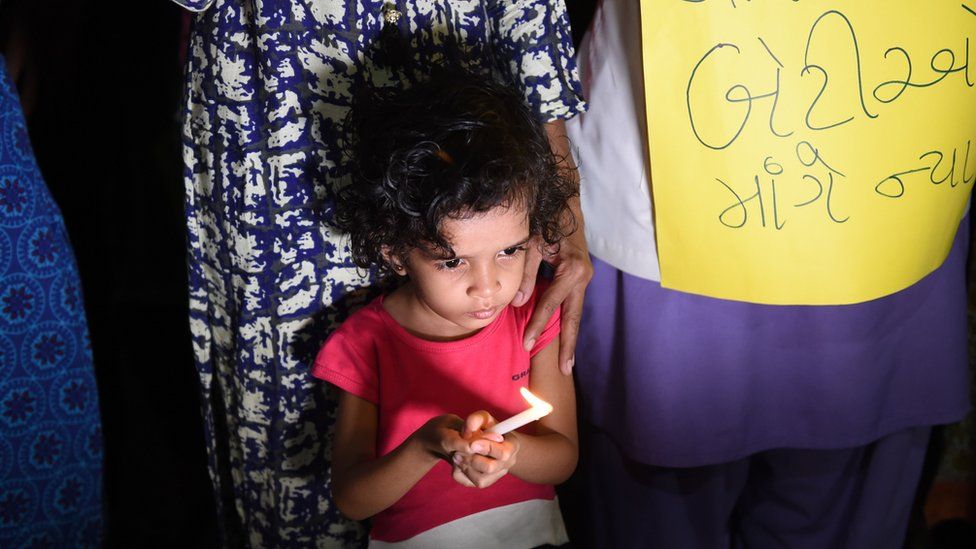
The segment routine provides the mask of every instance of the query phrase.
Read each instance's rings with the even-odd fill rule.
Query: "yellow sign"
[[[797,0],[642,0],[643,59],[657,239],[664,287],[711,296],[766,304],[848,304],[875,299],[908,287],[938,267],[946,257],[967,204],[976,173],[976,70],[976,9],[976,0],[922,2],[910,0],[840,2]]]

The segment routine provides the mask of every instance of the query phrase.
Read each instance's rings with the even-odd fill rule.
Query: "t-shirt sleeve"
[[[550,317],[530,353],[530,356],[534,356],[543,349],[557,337],[560,332],[561,309],[557,308],[555,312]],[[540,277],[538,280],[532,296],[529,302],[521,308],[520,323],[520,327],[523,332],[537,306],[541,296],[549,286],[549,281]]]
[[[544,122],[571,117],[584,111],[586,107],[574,55],[574,49],[568,16],[563,0],[487,0],[488,21],[492,28],[492,50],[500,69],[506,72],[523,91],[526,101]]]
[[[375,355],[360,348],[339,329],[331,335],[318,353],[312,369],[312,375],[336,386],[341,389],[375,404],[378,404],[378,369],[375,361],[367,358]]]

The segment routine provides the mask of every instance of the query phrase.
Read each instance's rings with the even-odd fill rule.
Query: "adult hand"
[[[567,226],[576,229],[561,241],[557,252],[545,258],[555,267],[555,275],[552,283],[542,295],[525,331],[523,343],[526,350],[531,350],[550,317],[561,305],[560,348],[558,364],[563,374],[570,375],[575,362],[575,350],[586,287],[592,278],[593,270],[584,233],[584,222],[578,196],[568,202],[568,213],[573,218],[566,221]],[[558,120],[547,124],[546,128],[553,151],[568,176],[578,183],[579,177],[571,156],[564,121]],[[513,305],[520,306],[526,303],[532,294],[543,252],[538,246],[531,246],[527,253],[525,273]]]

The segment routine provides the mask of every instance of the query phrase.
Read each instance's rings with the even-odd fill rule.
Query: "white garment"
[[[639,3],[635,0],[603,0],[599,5],[578,52],[578,64],[590,110],[567,121],[568,135],[573,146],[581,177],[581,200],[589,249],[594,256],[630,274],[655,281],[661,281],[655,240],[650,185],[647,170],[647,144],[641,58],[640,15]]]
[[[549,500],[534,499],[487,510],[463,517],[428,530],[401,542],[384,542],[370,539],[369,549],[452,549],[456,548],[477,549],[527,549],[544,545],[562,545],[569,541],[557,499]],[[475,492],[471,497],[477,497]]]

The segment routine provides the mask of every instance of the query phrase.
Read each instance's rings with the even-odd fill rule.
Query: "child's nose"
[[[476,271],[468,289],[468,294],[473,297],[482,298],[489,298],[496,294],[501,288],[501,283],[494,268],[486,267]]]

